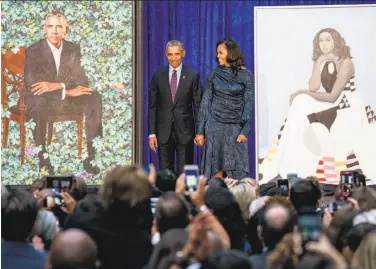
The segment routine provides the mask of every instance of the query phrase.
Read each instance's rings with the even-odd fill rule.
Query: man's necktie
[[[170,87],[171,91],[172,100],[173,102],[175,101],[175,97],[177,89],[177,72],[174,68],[173,73],[171,79]]]

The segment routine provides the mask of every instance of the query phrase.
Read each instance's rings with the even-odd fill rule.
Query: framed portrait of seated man
[[[124,165],[135,161],[134,154],[134,120],[132,116],[134,107],[133,48],[134,3],[130,1],[2,1],[1,35],[2,55],[2,171],[1,175],[3,184],[16,185],[31,184],[33,180],[45,175],[58,175],[73,174],[83,178],[90,184],[99,184],[107,166]]]

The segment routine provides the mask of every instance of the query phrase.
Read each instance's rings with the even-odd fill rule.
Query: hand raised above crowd
[[[197,209],[200,209],[204,204],[205,206],[205,195],[206,179],[204,176],[200,176],[198,180],[197,190],[195,191],[190,191],[190,197],[192,202],[193,202]]]

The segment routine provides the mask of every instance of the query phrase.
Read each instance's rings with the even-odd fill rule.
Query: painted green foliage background
[[[97,90],[102,95],[103,109],[103,138],[95,138],[94,143],[97,153],[93,164],[103,171],[109,166],[113,165],[130,163],[132,159],[131,145],[132,141],[132,1],[2,1],[1,39],[2,53],[10,49],[17,51],[19,47],[27,47],[45,37],[42,28],[46,14],[54,10],[58,10],[65,14],[70,30],[64,39],[81,45],[82,62],[90,83],[90,88]],[[20,151],[19,124],[10,120],[9,128],[8,146],[2,149],[1,168],[2,184],[28,184],[48,172],[42,170],[38,171],[38,165],[39,161],[37,155],[40,149],[35,147],[34,140],[31,132],[35,125],[32,121],[27,122],[26,157],[25,164],[20,168]],[[86,179],[89,184],[101,184],[101,174],[94,176],[86,173],[83,168],[83,161],[78,159],[77,140],[77,122],[54,123],[53,141],[47,150],[56,174],[72,173]],[[87,156],[86,142],[84,130],[83,147],[83,159]],[[18,96],[10,96],[10,106],[17,104]],[[2,116],[10,117],[9,111],[2,109]]]

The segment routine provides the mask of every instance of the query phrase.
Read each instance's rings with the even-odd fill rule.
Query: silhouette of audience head
[[[47,259],[45,269],[83,269],[81,268],[90,269],[96,269],[100,267],[97,260],[97,247],[95,243],[91,237],[83,231],[76,229],[69,229],[65,231],[60,233],[54,238],[49,255]]]
[[[14,241],[25,242],[31,233],[33,227],[37,219],[38,207],[35,199],[31,193],[24,190],[12,189],[8,191],[7,195],[2,195],[1,210],[2,225],[1,226],[1,234],[3,239],[9,241]]]
[[[187,203],[183,197],[176,193],[171,191],[168,191],[161,196],[158,201],[156,206],[155,215],[156,223],[160,234],[164,234],[167,231],[174,228],[186,228],[190,221],[190,211]]]

